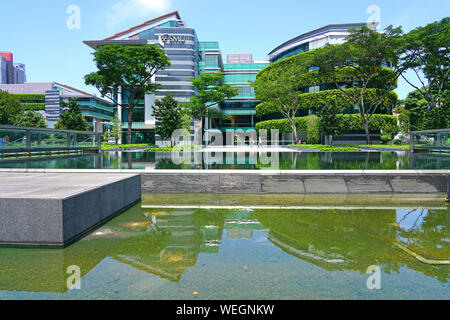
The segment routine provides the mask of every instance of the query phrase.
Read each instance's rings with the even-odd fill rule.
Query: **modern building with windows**
[[[84,117],[90,124],[92,131],[103,133],[108,129],[110,121],[114,118],[114,104],[91,94],[63,84],[55,82],[31,82],[23,84],[0,84],[0,91],[5,91],[11,94],[18,95],[25,110],[32,110],[40,113],[45,117],[48,128],[53,128],[60,116],[62,109],[62,101],[67,102],[72,98],[76,99]]]
[[[250,82],[255,81],[257,73],[272,63],[300,53],[322,47],[328,44],[342,44],[352,28],[361,28],[362,23],[329,25],[301,35],[282,44],[269,53],[269,60],[254,60],[251,53],[228,54],[225,64],[218,41],[199,41],[195,29],[187,26],[177,11],[151,20],[102,40],[84,41],[85,44],[95,50],[100,46],[114,44],[140,46],[156,44],[164,50],[171,62],[170,67],[157,73],[154,80],[162,87],[154,94],[149,94],[144,97],[133,113],[133,133],[132,142],[155,142],[155,119],[153,115],[153,107],[156,99],[161,99],[170,92],[180,102],[187,102],[196,92],[190,80],[204,73],[215,73],[220,72],[224,74],[224,82],[239,89],[239,95],[211,108],[222,116],[217,119],[209,119],[206,123],[207,128],[219,129],[225,132],[230,130],[255,128],[255,124],[261,120],[257,116],[255,108],[258,103],[255,98],[255,92]],[[119,107],[117,111],[122,120],[123,126],[127,128],[127,109]],[[127,104],[123,95],[119,94],[118,101],[122,104]]]
[[[269,59],[271,63],[284,59],[297,54],[326,46],[328,44],[332,45],[345,43],[345,39],[350,33],[351,29],[360,29],[365,23],[351,23],[349,24],[336,24],[328,25],[323,27],[300,35],[290,40],[285,42],[274,49],[269,54]]]
[[[195,30],[186,26],[177,12],[173,12],[155,19],[150,20],[141,24],[102,40],[83,42],[95,50],[100,46],[113,44],[142,46],[155,44],[161,46],[171,61],[171,66],[164,70],[158,72],[154,80],[161,85],[161,89],[154,94],[145,95],[145,97],[133,112],[133,135],[132,139],[135,143],[154,141],[155,119],[153,115],[153,107],[156,99],[161,99],[169,93],[173,95],[178,102],[187,102],[191,96],[195,95],[195,91],[190,80],[199,76],[199,67],[200,57],[198,47],[198,39]],[[118,108],[118,114],[122,118],[123,126],[127,127],[128,115],[126,109]],[[122,103],[126,103],[123,97],[119,97]]]

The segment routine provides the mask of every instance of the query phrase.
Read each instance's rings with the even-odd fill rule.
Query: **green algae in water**
[[[147,209],[136,206],[82,240],[63,250],[37,249],[0,249],[0,299],[313,299],[447,299],[449,291],[449,265],[425,265],[393,245],[398,242],[430,259],[444,260],[450,257],[448,226],[450,213],[446,204],[440,204],[432,209],[362,209],[348,210],[328,209],[278,210]],[[373,291],[366,289],[367,268],[372,265],[380,266],[382,273],[382,289]],[[67,269],[70,265],[79,265],[82,275],[81,290],[67,290]]]

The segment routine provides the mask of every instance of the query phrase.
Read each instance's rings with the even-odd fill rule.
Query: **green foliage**
[[[120,121],[118,113],[116,113],[111,121],[111,122],[112,127],[110,133],[110,137],[114,138],[117,144],[121,136],[122,132],[122,122]]]
[[[383,115],[375,114],[372,118],[369,128],[372,131],[376,131],[381,130],[394,133],[398,132],[397,119],[395,116],[389,115]],[[359,114],[355,114],[351,115],[347,114],[339,114],[337,117],[342,131],[363,131],[364,127],[361,121],[361,118]],[[287,119],[282,119],[280,120],[270,120],[257,123],[255,128],[259,131],[265,129],[269,131],[276,129],[280,131],[280,133],[292,133],[291,128]],[[308,117],[300,117],[295,119],[298,131],[307,131],[308,123],[307,121]]]
[[[132,117],[134,108],[143,98],[146,94],[155,92],[161,86],[151,81],[152,77],[159,71],[171,65],[169,59],[163,50],[156,45],[136,46],[108,45],[99,47],[97,51],[93,54],[98,71],[85,76],[85,83],[96,87],[102,95],[117,103],[116,97],[119,87],[122,89],[122,93],[124,97],[121,107],[128,109],[128,143],[131,144],[132,136]]]
[[[14,94],[14,96],[22,102],[32,102],[34,103],[40,101],[44,102],[45,100],[45,95],[43,94]]]
[[[14,125],[21,127],[47,128],[45,127],[47,127],[45,120],[41,114],[34,111],[29,110],[29,111],[24,112],[17,115],[15,119]]]
[[[344,89],[343,92],[341,90],[337,89],[308,93],[299,93],[299,102],[303,108],[300,109],[311,110],[318,110],[335,105],[345,108],[353,107],[355,104],[349,99],[347,94],[356,96],[361,93],[361,89],[356,89],[353,88],[349,89]],[[383,96],[380,108],[384,110],[392,108],[396,103],[398,97],[396,93],[391,91]],[[272,104],[267,102],[263,102],[256,106],[257,113],[259,116],[272,114],[278,112],[278,108]],[[382,93],[379,89],[370,89],[365,89],[364,98],[367,104],[370,105],[377,103]]]
[[[153,148],[149,148],[144,151],[147,152],[181,152],[185,150],[194,149],[199,148],[204,146],[192,145],[178,145],[180,146],[163,147]]]
[[[338,115],[342,113],[344,108],[335,101],[331,101],[331,103],[318,110],[319,122],[319,128],[320,132],[327,136],[331,136],[330,145],[333,145],[333,139],[341,134],[343,129],[341,125],[339,120]]]
[[[45,109],[45,103],[21,103],[23,109],[25,110],[40,111],[44,111]]]
[[[419,91],[416,90],[409,93],[405,101],[405,108],[410,120],[410,127],[411,131],[428,130],[450,128],[450,104],[446,103],[438,107],[430,109],[428,102]]]
[[[296,144],[289,145],[289,146],[302,148],[309,149],[313,149],[325,152],[358,152],[361,150],[360,149],[352,147],[335,147],[327,145],[315,144],[304,144],[300,145]]]
[[[88,131],[90,127],[88,123],[84,118],[82,114],[81,110],[75,98],[71,98],[68,104],[62,100],[62,105],[65,110],[61,113],[60,118],[55,125],[55,129],[65,130]]]
[[[308,122],[307,129],[307,140],[308,144],[315,144],[319,143],[320,139],[320,135],[319,131],[320,127],[319,122],[319,118],[316,116],[311,116],[307,117],[307,124]]]
[[[146,147],[149,145],[145,144],[130,144],[132,145],[126,144],[120,144],[122,145],[112,144],[102,143],[101,148],[101,150],[107,150],[122,149],[133,148],[142,147]]]
[[[197,92],[197,95],[190,98],[190,102],[183,104],[183,107],[187,109],[190,115],[193,120],[201,120],[203,124],[204,119],[208,116],[214,117],[214,114],[209,113],[208,109],[212,106],[224,102],[224,100],[234,97],[239,93],[239,89],[235,88],[228,84],[223,84],[223,73],[216,73],[212,74],[201,74],[199,78],[190,79]]]
[[[153,110],[153,114],[156,120],[156,128],[155,132],[159,135],[164,139],[170,139],[172,145],[172,135],[174,131],[181,128],[183,123],[182,113],[177,101],[174,98],[172,94],[168,94],[161,100],[155,101],[155,106]]]
[[[17,97],[8,93],[9,92],[0,91],[0,124],[9,125],[14,125],[16,116],[23,111],[20,101]]]

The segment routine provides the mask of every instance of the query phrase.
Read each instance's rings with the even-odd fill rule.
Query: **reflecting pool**
[[[204,152],[156,152],[151,153],[141,152],[105,152],[100,154],[84,155],[60,156],[16,159],[10,158],[0,158],[0,168],[63,169],[144,169],[156,170],[167,169],[231,169],[254,170],[399,170],[419,170],[450,169],[450,156],[446,154],[395,152],[276,152],[269,153],[265,152],[212,152],[208,153]]]
[[[386,205],[372,208],[340,208],[314,207],[303,209],[286,208],[277,210],[254,207],[230,209],[186,208],[148,208],[145,201],[111,221],[82,240],[63,250],[0,248],[0,299],[285,299],[449,299],[449,265],[424,263],[400,247],[429,260],[441,262],[450,259],[449,207],[442,203],[411,207]],[[366,273],[369,266],[378,266],[381,270],[381,290],[369,290],[366,283],[371,275]],[[69,290],[67,281],[70,275],[66,273],[70,266],[79,266],[82,277],[79,290]]]

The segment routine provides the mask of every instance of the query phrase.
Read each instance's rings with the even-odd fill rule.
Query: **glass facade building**
[[[96,41],[84,41],[87,45],[96,50],[99,46],[115,44],[128,45],[146,45],[157,44],[164,50],[171,62],[170,67],[157,73],[154,80],[162,87],[154,94],[146,95],[135,109],[133,113],[133,142],[142,142],[140,137],[154,135],[155,121],[153,114],[153,108],[156,99],[161,99],[170,92],[179,102],[186,102],[197,93],[190,80],[204,73],[215,73],[220,72],[224,74],[224,82],[240,90],[238,95],[218,105],[211,107],[223,115],[218,119],[210,119],[206,122],[207,128],[216,128],[223,131],[254,128],[256,123],[262,119],[256,119],[256,106],[259,102],[255,98],[255,92],[251,82],[256,80],[257,74],[269,64],[303,52],[322,47],[328,44],[334,44],[343,43],[351,28],[359,28],[364,24],[348,24],[330,25],[301,35],[282,44],[270,52],[268,61],[254,61],[251,53],[228,54],[226,63],[224,62],[218,41],[199,41],[194,29],[186,26],[177,11],[148,21],[105,39]],[[128,126],[127,120],[128,116],[126,109],[116,108],[124,127]],[[321,90],[321,88],[307,88],[308,91]],[[122,102],[126,104],[125,96],[122,94]]]

